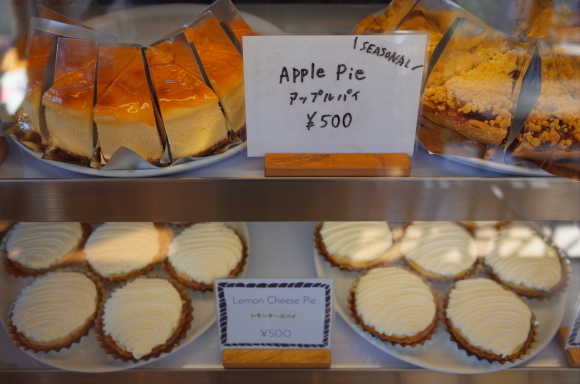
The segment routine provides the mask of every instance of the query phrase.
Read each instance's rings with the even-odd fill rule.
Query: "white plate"
[[[246,148],[246,142],[242,143],[234,147],[229,149],[225,152],[217,155],[201,158],[198,160],[182,164],[174,165],[167,167],[146,169],[124,170],[96,169],[68,163],[48,160],[41,160],[42,154],[34,152],[24,145],[8,136],[16,145],[25,152],[47,164],[70,171],[93,176],[129,178],[158,176],[167,175],[188,171],[212,164],[232,156],[242,151]]]
[[[119,42],[126,43],[135,43],[147,46],[178,29],[195,17],[209,5],[204,4],[159,4],[148,6],[131,8],[114,12],[85,21],[84,24],[99,31],[109,33],[119,37]],[[280,29],[269,22],[256,16],[244,12],[240,12],[243,18],[255,32],[264,33],[281,33]]]
[[[502,173],[517,175],[540,176],[555,176],[531,164],[527,164],[517,165],[500,163],[481,159],[449,155],[439,155],[451,160],[463,164],[486,170]]]
[[[95,338],[94,327],[79,343],[75,343],[68,349],[63,349],[59,352],[51,351],[47,353],[35,353],[31,351],[25,351],[28,355],[37,360],[51,366],[71,371],[86,372],[106,372],[124,370],[139,367],[170,355],[174,352],[183,348],[197,338],[217,320],[215,297],[215,292],[201,292],[188,289],[194,310],[191,327],[186,336],[173,351],[147,361],[131,362],[124,362],[114,359],[100,348]],[[0,267],[0,320],[6,331],[7,316],[10,307],[22,289],[32,282],[34,278],[15,278],[7,275],[4,270]],[[249,234],[246,222],[229,222],[225,223],[233,228],[245,239],[248,249],[250,253]],[[160,266],[156,266],[151,274],[164,274]],[[240,276],[245,276],[245,267]]]
[[[176,30],[196,16],[208,6],[204,4],[161,4],[149,6],[131,8],[110,13],[87,20],[83,23],[92,28],[118,36],[122,43],[138,43],[144,45],[148,45]],[[73,164],[54,161],[45,162],[59,168],[74,172],[95,176],[131,178],[136,177],[144,177],[168,175],[188,171],[209,165],[237,154],[246,148],[246,143],[242,143],[221,154],[186,163],[173,166],[139,170],[112,170],[102,169],[98,170]],[[274,25],[258,17],[244,12],[239,12],[253,30],[262,33],[281,33],[280,29]],[[41,158],[39,154],[33,152],[24,146],[20,145],[23,150],[37,158]]]
[[[566,307],[566,294],[561,294],[556,299],[540,301],[524,299],[534,313],[539,324],[539,338],[535,349],[522,360],[518,360],[514,363],[506,363],[502,365],[497,362],[490,363],[485,360],[479,361],[475,356],[469,356],[463,351],[457,348],[456,344],[449,340],[449,335],[441,325],[432,340],[426,342],[424,346],[406,347],[390,344],[372,336],[358,325],[350,315],[350,311],[347,307],[347,300],[352,284],[361,273],[354,271],[342,271],[332,266],[320,257],[314,248],[314,258],[315,266],[318,277],[334,279],[335,308],[348,325],[362,337],[381,350],[404,361],[421,367],[444,372],[466,374],[484,373],[507,369],[522,363],[530,359],[542,350],[552,339],[560,326]],[[451,284],[440,283],[434,286],[440,293]]]

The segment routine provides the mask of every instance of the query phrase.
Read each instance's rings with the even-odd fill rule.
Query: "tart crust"
[[[92,231],[91,226],[87,223],[81,223],[83,233],[78,245],[77,248],[61,258],[59,262],[53,266],[48,268],[38,269],[30,268],[10,259],[6,249],[6,245],[10,232],[7,233],[2,242],[2,264],[5,271],[8,275],[16,277],[31,277],[45,274],[60,268],[72,266],[73,264],[81,262],[84,260],[84,252],[82,251],[85,244]]]
[[[389,223],[387,223],[392,234],[393,238],[393,245],[380,257],[374,260],[367,262],[354,262],[345,258],[342,259],[329,253],[323,241],[320,231],[322,227],[322,222],[318,222],[314,231],[314,243],[315,247],[318,251],[319,255],[333,266],[343,270],[366,270],[394,261],[398,253],[397,253],[395,245],[395,235]]]
[[[170,338],[163,344],[156,347],[148,354],[139,359],[135,359],[132,353],[124,350],[116,343],[110,335],[105,334],[103,317],[104,313],[104,299],[98,311],[98,316],[96,320],[96,339],[100,346],[106,354],[110,355],[117,360],[137,362],[141,360],[146,361],[152,358],[158,358],[161,354],[170,352],[180,344],[181,340],[185,338],[193,320],[193,309],[192,302],[186,290],[177,281],[163,277],[147,276],[144,278],[158,278],[166,280],[172,284],[178,292],[183,303],[181,316],[178,324]],[[118,289],[122,288],[126,283],[117,288]]]
[[[364,323],[364,321],[357,311],[355,292],[361,277],[368,273],[368,270],[356,280],[351,287],[347,301],[351,316],[362,328],[373,336],[378,338],[384,341],[388,341],[393,344],[399,344],[404,347],[409,346],[414,347],[419,344],[424,345],[427,340],[431,340],[434,334],[436,334],[443,319],[443,303],[436,291],[425,279],[413,271],[408,271],[418,276],[428,287],[429,287],[436,305],[436,313],[431,323],[422,331],[412,336],[394,336],[388,335],[378,332],[375,328]]]
[[[194,290],[198,290],[203,292],[208,291],[213,291],[214,284],[206,284],[196,281],[192,280],[187,276],[185,274],[181,274],[176,271],[171,264],[168,258],[164,262],[164,267],[168,274],[174,278],[182,284]],[[248,255],[248,251],[246,242],[242,236],[234,229],[228,226],[228,228],[234,232],[237,235],[241,242],[243,247],[241,260],[239,262],[232,270],[228,276],[228,278],[232,278],[238,276],[243,270],[247,262]]]
[[[41,352],[47,353],[50,351],[59,351],[64,348],[68,349],[75,343],[79,343],[82,338],[87,335],[94,324],[97,317],[98,309],[101,305],[105,292],[103,285],[97,277],[90,273],[84,273],[95,285],[97,292],[96,310],[86,323],[74,330],[66,337],[61,338],[51,342],[38,342],[30,339],[20,332],[12,322],[12,305],[8,317],[6,327],[7,331],[16,345],[26,351],[30,350],[36,353]]]

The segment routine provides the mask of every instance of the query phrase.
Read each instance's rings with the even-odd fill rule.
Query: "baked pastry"
[[[508,222],[504,221],[459,221],[460,224],[469,229],[485,228],[487,227],[488,228],[493,227],[498,228],[506,224]]]
[[[132,150],[154,165],[160,165],[164,150],[156,123],[154,114],[152,97],[146,75],[143,57],[140,48],[116,47],[101,47],[99,50],[98,77],[105,76],[105,80],[98,80],[99,89],[96,104],[93,110],[98,136],[103,157],[108,161],[118,148],[123,146]],[[114,77],[116,77],[107,89],[102,88]],[[105,63],[106,59],[113,62]],[[107,73],[110,69],[114,74]],[[117,60],[117,50],[120,56]]]
[[[226,117],[233,131],[239,135],[244,131],[246,119],[245,114],[244,73],[242,57],[215,18],[211,16],[207,17],[195,27],[188,27],[183,31],[188,41],[194,44],[205,72],[214,91],[218,96]]]
[[[115,358],[130,361],[146,360],[172,350],[185,335],[190,326],[192,318],[192,309],[190,300],[186,293],[173,283],[163,278],[146,278],[142,277],[133,280],[112,292],[101,308],[97,322],[97,338],[100,342],[101,347]]]
[[[516,50],[510,49],[500,42],[488,41],[477,45],[473,45],[472,49],[454,54],[446,60],[439,60],[430,77],[423,95],[423,115],[436,123],[452,129],[468,138],[488,145],[499,146],[505,138],[512,123],[514,106],[512,95],[516,79],[519,75],[518,54]],[[460,70],[446,69],[446,63],[458,64]]]
[[[46,86],[44,79],[45,75],[45,70],[49,63],[49,59],[56,43],[57,36],[53,34],[47,33],[45,34],[38,34],[32,37],[30,42],[27,68],[28,82],[25,91],[25,95],[22,106],[23,110],[28,116],[31,126],[42,138],[43,145],[48,145],[48,136],[43,127],[44,121],[44,116],[41,112],[41,98]]]
[[[540,161],[572,160],[580,158],[580,60],[576,57],[559,52],[557,48],[552,48],[540,44],[542,56],[542,69],[541,92],[532,110],[528,116],[511,152],[513,157],[530,159]]]
[[[93,325],[101,295],[100,290],[91,279],[82,273],[58,271],[50,273],[37,279],[23,289],[11,308],[9,330],[15,342],[24,349],[31,349],[36,352],[41,351],[58,350],[77,341],[88,332],[89,328]]]
[[[46,121],[50,144],[71,156],[88,162],[92,159],[94,143],[94,133],[93,112],[95,77],[98,45],[95,41],[71,39],[59,39],[58,48],[55,81],[51,88],[44,93],[42,102],[45,108]]]
[[[30,276],[41,274],[66,264],[85,242],[87,230],[78,222],[66,222],[44,223],[23,222],[15,225],[7,235],[6,247],[4,257],[11,267],[23,273],[18,275]]]
[[[534,324],[534,318],[530,309],[518,296],[491,280],[483,278],[460,280],[450,292],[445,308],[447,327],[458,347],[465,350],[469,355],[474,355],[480,359],[486,359],[490,362],[497,361],[503,363],[520,359],[534,347],[534,342],[537,335]]]
[[[381,14],[377,16],[370,15],[360,20],[357,26],[355,27],[354,32],[358,33],[363,32],[387,30],[394,30],[410,9],[416,2],[416,0],[392,0],[385,11]]]
[[[194,54],[186,41],[176,37],[171,44],[166,41],[150,48],[146,51],[150,72],[168,140],[173,161],[183,157],[195,157],[207,155],[228,142],[228,132],[226,120],[220,108],[218,98],[212,90],[206,85],[201,73],[197,67]]]
[[[247,249],[243,240],[234,230],[222,223],[198,223],[192,225],[175,237],[169,248],[166,266],[172,275],[183,284],[191,288],[204,291],[213,289],[214,279],[233,277],[241,273],[246,262],[247,256]]]
[[[316,227],[314,235],[315,245],[320,255],[333,265],[341,269],[366,269],[389,261],[389,253],[387,252],[393,243],[393,238],[388,222],[321,222]]]
[[[531,298],[538,298],[551,297],[561,292],[566,283],[563,261],[554,248],[550,246],[528,227],[521,225],[514,225],[500,229],[497,235],[490,243],[484,260],[484,264],[492,276],[500,283],[507,286],[519,294]]]
[[[439,298],[430,285],[418,276],[407,270],[396,267],[387,267],[371,269],[354,282],[349,298],[349,307],[351,311],[351,315],[364,330],[381,339],[396,344],[415,346],[417,344],[422,344],[435,333],[439,324]]]
[[[407,225],[400,245],[400,249],[406,263],[413,269],[426,278],[441,281],[454,280],[464,278],[473,272],[477,267],[477,246],[475,241],[468,231],[456,223],[443,221],[416,221]]]
[[[111,222],[103,224],[94,230],[86,242],[85,248],[86,260],[93,271],[101,277],[109,281],[124,281],[147,272],[159,258],[160,254],[165,252],[162,246],[158,229],[150,222],[140,222],[126,223]]]

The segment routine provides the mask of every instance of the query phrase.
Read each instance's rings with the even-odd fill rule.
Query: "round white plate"
[[[501,163],[480,159],[449,155],[439,155],[451,160],[463,164],[486,170],[515,175],[540,176],[555,176],[531,164],[524,163],[520,165],[508,164]]]
[[[127,9],[113,12],[87,20],[83,23],[92,28],[118,36],[121,43],[138,43],[146,46],[171,33],[195,17],[209,5],[202,4],[159,4],[154,5]],[[47,161],[47,163],[59,168],[74,172],[95,176],[130,178],[168,175],[188,171],[209,165],[239,153],[246,148],[246,143],[242,143],[218,155],[202,158],[198,160],[173,166],[138,170],[120,170],[94,169],[78,165],[54,161]],[[255,32],[277,34],[282,32],[278,27],[256,16],[244,12],[240,12],[244,19]],[[19,145],[24,151],[39,159],[41,155],[31,151],[23,145]]]
[[[59,352],[51,351],[47,353],[35,353],[31,351],[25,351],[28,355],[37,360],[54,367],[72,371],[85,372],[106,372],[124,370],[139,367],[170,355],[174,352],[183,348],[197,338],[217,320],[215,296],[214,292],[201,292],[188,289],[194,310],[191,327],[186,336],[173,351],[147,361],[131,362],[124,362],[114,359],[100,348],[95,338],[94,327],[79,343],[75,343],[68,349],[63,349]],[[5,330],[9,308],[23,288],[31,283],[34,278],[16,278],[9,275],[0,267],[0,320]],[[246,222],[227,222],[226,224],[233,228],[245,239],[248,249],[250,253],[249,234]],[[160,266],[156,266],[150,274],[165,274]],[[245,276],[245,268],[240,277]]]
[[[121,43],[133,43],[147,46],[173,32],[191,20],[209,6],[205,4],[159,4],[148,6],[132,8],[113,12],[87,20],[83,24],[100,31],[118,36]],[[255,32],[276,34],[282,32],[279,28],[267,21],[258,17],[244,12],[240,12],[243,18]]]
[[[542,350],[552,339],[556,333],[564,315],[567,295],[563,294],[554,299],[541,301],[524,299],[534,313],[539,324],[539,338],[535,349],[522,360],[518,360],[514,363],[506,363],[502,365],[497,362],[490,363],[485,360],[480,361],[475,356],[469,356],[463,351],[457,348],[456,344],[449,340],[449,335],[445,330],[443,325],[439,327],[438,332],[434,335],[432,340],[426,342],[424,346],[418,345],[414,347],[403,347],[384,342],[363,330],[361,326],[355,323],[347,306],[347,300],[352,284],[361,273],[356,271],[342,271],[332,266],[320,257],[314,248],[314,260],[318,278],[332,278],[334,282],[335,308],[348,325],[362,337],[381,350],[404,361],[421,367],[444,372],[466,374],[484,373],[507,369],[522,363],[530,359]],[[440,283],[433,286],[441,293],[451,284]]]
[[[41,159],[42,155],[41,153],[34,152],[24,145],[8,136],[20,149],[32,156],[46,163],[61,169],[93,176],[109,177],[130,178],[158,176],[169,175],[183,172],[195,169],[212,164],[232,156],[242,151],[246,148],[246,142],[242,143],[234,147],[229,149],[225,152],[217,155],[201,158],[198,160],[182,164],[174,165],[167,167],[163,167],[147,169],[122,170],[100,169],[96,169],[68,163]]]

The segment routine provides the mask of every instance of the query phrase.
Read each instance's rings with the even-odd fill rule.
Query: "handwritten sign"
[[[248,146],[248,156],[263,156],[267,153],[405,153],[411,156],[414,152],[421,85],[423,80],[427,35],[423,33],[412,34],[323,36],[244,36],[244,61]]]
[[[216,281],[216,294],[218,305],[218,316],[221,344],[222,348],[267,349],[285,348],[294,349],[329,349],[332,311],[333,280],[328,279],[222,279]]]

